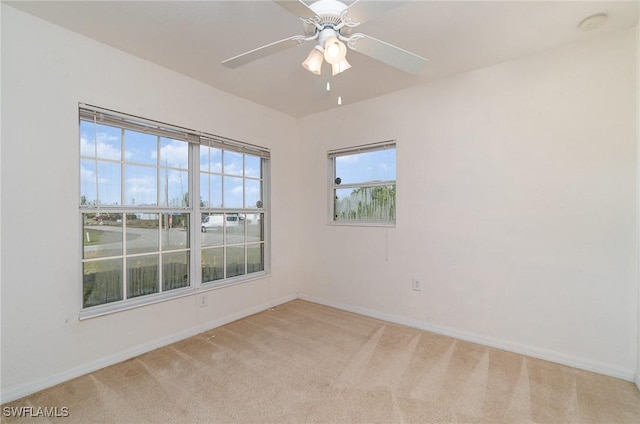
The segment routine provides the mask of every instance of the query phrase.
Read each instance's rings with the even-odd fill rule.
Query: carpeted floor
[[[70,416],[63,418],[2,418],[2,422],[129,423],[516,423],[640,423],[640,393],[632,383],[365,317],[297,300],[62,384],[3,406],[8,407],[66,407]]]

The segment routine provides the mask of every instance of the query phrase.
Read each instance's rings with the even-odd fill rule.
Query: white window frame
[[[215,288],[231,284],[237,280],[241,281],[255,274],[267,274],[267,257],[269,250],[267,244],[268,231],[267,218],[268,189],[269,161],[263,157],[261,163],[261,173],[260,177],[248,176],[243,173],[242,177],[235,174],[229,174],[225,172],[224,167],[219,172],[203,171],[198,167],[198,184],[202,174],[209,175],[217,175],[221,177],[222,190],[221,194],[222,206],[200,206],[198,201],[198,207],[200,214],[198,222],[202,222],[205,215],[218,214],[239,214],[261,214],[263,218],[263,240],[259,242],[248,242],[249,226],[245,220],[244,231],[245,241],[241,243],[228,243],[225,231],[222,244],[213,246],[205,246],[205,249],[212,249],[223,248],[225,265],[227,259],[226,248],[244,246],[245,268],[245,274],[239,276],[227,277],[226,265],[223,270],[224,278],[210,281],[203,281],[202,270],[199,266],[199,281],[202,287]],[[262,188],[262,207],[245,205],[246,198],[243,198],[243,207],[225,207],[225,177],[242,178],[243,190],[246,194],[246,181],[259,181]],[[263,245],[263,254],[264,270],[248,274],[247,266],[249,246]],[[226,152],[242,153],[235,149],[231,150],[222,146],[214,140],[204,137],[201,140],[201,145],[207,145],[214,148],[222,149],[222,157],[221,161],[224,165],[224,156]],[[198,250],[198,254],[202,254],[202,245]],[[246,169],[244,160],[244,156],[243,161],[243,169]],[[223,222],[226,228],[226,218]],[[255,156],[254,152],[249,153]],[[199,264],[202,258],[200,256]]]
[[[335,192],[339,189],[360,188],[392,185],[397,188],[397,175],[395,180],[381,181],[372,181],[347,184],[343,183],[339,184],[336,183],[336,169],[335,160],[337,157],[390,149],[395,149],[397,153],[397,144],[395,139],[386,141],[332,150],[327,152],[328,180],[328,225],[345,226],[387,227],[395,227],[397,216],[397,189],[395,199],[395,208],[396,212],[393,221],[388,220],[382,221],[348,220],[337,220],[335,206]]]
[[[79,291],[79,319],[85,319],[195,294],[270,276],[271,271],[270,248],[270,149],[223,137],[134,116],[95,106],[79,103],[79,122],[92,120],[98,123],[143,132],[147,129],[152,134],[178,140],[183,140],[189,143],[188,180],[189,207],[156,206],[150,207],[138,207],[130,205],[82,205],[79,200],[80,226],[80,241],[84,235],[83,215],[87,213],[121,213],[123,217],[123,238],[126,234],[126,214],[137,212],[159,214],[176,211],[189,214],[189,275],[189,286],[162,292],[162,281],[159,280],[160,292],[126,299],[127,285],[125,275],[122,282],[125,299],[93,306],[84,307],[83,295],[84,283],[83,279],[84,243],[80,246],[81,255],[79,263],[80,286]],[[247,274],[246,263],[246,251],[248,243],[245,224],[245,274],[208,283],[202,281],[201,254],[201,218],[204,208],[200,208],[200,169],[199,144],[206,144],[227,151],[249,154],[261,158],[262,208],[218,208],[221,212],[256,213],[263,213],[263,252],[264,270]],[[133,256],[125,251],[127,241],[123,240],[123,256]],[[79,162],[88,158],[79,154]],[[121,175],[121,186],[123,190],[125,182]],[[122,273],[128,273],[125,268]]]

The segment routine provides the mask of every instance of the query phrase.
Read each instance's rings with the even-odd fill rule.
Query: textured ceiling
[[[634,25],[638,20],[638,1],[618,2],[470,1],[405,1],[362,24],[357,30],[430,59],[420,75],[411,75],[352,51],[347,56],[352,68],[334,77],[325,63],[321,77],[311,74],[300,66],[313,45],[309,43],[286,50],[236,69],[228,69],[220,64],[223,60],[263,45],[294,35],[302,34],[302,25],[299,19],[271,1],[237,1],[22,1],[5,3],[58,25],[233,94],[296,117],[301,117],[336,107],[338,94],[348,104],[403,89],[459,72],[481,68],[563,44],[599,36]],[[586,16],[605,12],[610,16],[604,27],[587,33],[577,27]],[[332,86],[331,93],[324,90],[329,80]]]

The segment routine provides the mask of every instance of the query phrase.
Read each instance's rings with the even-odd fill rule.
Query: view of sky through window
[[[131,130],[127,130],[82,120],[80,124],[81,140],[81,203],[87,205],[118,206],[144,206],[185,207],[188,199],[188,143]],[[254,207],[260,198],[261,189],[260,180],[243,180],[243,176],[259,179],[261,166],[260,157],[223,150],[207,146],[200,146],[200,170],[205,173],[200,176],[201,200],[205,206],[233,208]],[[222,205],[222,189],[224,183],[224,205]]]
[[[385,149],[362,153],[358,153],[336,157],[335,164],[335,176],[341,178],[341,184],[346,184],[379,181],[391,181],[396,179],[396,149]]]

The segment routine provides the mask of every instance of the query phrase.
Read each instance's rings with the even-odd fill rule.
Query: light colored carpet
[[[69,417],[56,419],[69,423],[369,423],[640,423],[640,393],[632,383],[365,317],[307,302],[297,300],[59,385],[3,406],[68,407]],[[3,418],[3,422],[47,422],[56,420],[46,418]]]

